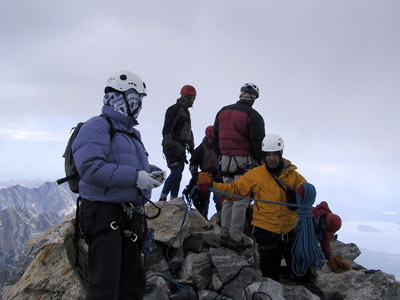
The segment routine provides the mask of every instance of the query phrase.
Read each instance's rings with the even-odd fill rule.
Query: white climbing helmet
[[[241,92],[250,93],[248,94],[254,95],[257,99],[259,96],[259,90],[258,86],[253,83],[245,83],[241,88]]]
[[[274,152],[283,151],[284,147],[284,145],[283,140],[281,136],[277,134],[267,134],[264,138],[262,144],[262,151],[265,152]]]
[[[121,70],[111,75],[108,79],[106,83],[105,90],[105,94],[113,90],[124,92],[130,89],[134,89],[138,93],[142,95],[147,95],[146,86],[144,82],[139,76],[134,73],[125,70]]]

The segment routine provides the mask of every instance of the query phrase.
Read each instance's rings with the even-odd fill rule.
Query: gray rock
[[[219,273],[214,272],[212,275],[211,281],[209,286],[209,290],[218,292],[222,291],[222,290],[224,286],[218,274]]]
[[[152,290],[145,294],[144,299],[145,300],[155,300],[153,299],[162,300],[169,300],[170,298],[168,285],[165,280],[164,278],[159,275],[155,274],[148,274],[147,279],[149,285],[150,283]]]
[[[187,255],[184,261],[180,274],[180,278],[183,280],[190,280],[194,282],[196,288],[201,289],[205,289],[209,284],[211,280],[212,272],[212,268],[211,261],[207,252],[205,252],[198,254],[192,253]]]
[[[250,266],[245,266],[240,269],[236,275],[224,284],[223,294],[232,298],[236,300],[240,300],[242,293],[246,288],[246,287],[254,282],[260,281],[262,279],[260,270],[254,268]]]
[[[343,256],[343,259],[348,262],[353,261],[358,257],[361,253],[360,249],[356,245],[352,243],[348,244],[345,244],[339,241],[332,240],[331,243],[332,251],[332,255],[337,256]]]
[[[182,245],[183,241],[190,236],[190,221],[187,217],[186,202],[181,198],[177,198],[166,202],[160,201],[156,203],[161,209],[161,213],[158,218],[148,220],[148,227],[155,229],[155,239],[160,242],[177,248]],[[157,209],[151,205],[146,205],[146,211],[148,216],[153,216],[157,214]],[[184,223],[182,224],[183,219]]]
[[[199,300],[211,300],[222,299],[218,293],[211,291],[205,290],[201,290],[198,292]]]
[[[280,300],[290,299],[303,300],[317,300],[321,298],[312,293],[302,286],[285,286],[276,281],[269,278],[265,278],[252,284],[247,286],[241,295],[241,300],[254,299],[251,297],[258,295],[260,296],[260,298],[254,298],[257,299],[267,299],[261,297],[262,295],[270,297],[268,299]]]

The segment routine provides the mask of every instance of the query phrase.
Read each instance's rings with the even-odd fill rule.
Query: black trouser
[[[311,270],[307,270],[306,274],[300,277],[294,274],[292,270],[292,249],[296,238],[296,234],[294,230],[290,231],[289,233],[284,235],[278,234],[256,227],[254,227],[254,233],[258,246],[260,257],[260,265],[263,277],[268,277],[280,282],[280,267],[282,256],[284,257],[286,264],[289,269],[291,274],[297,283],[302,283],[313,282],[315,278]]]
[[[291,251],[295,238],[295,233],[292,231],[285,235],[278,234],[256,227],[255,230],[255,235],[258,246],[260,257],[260,265],[263,277],[268,277],[280,282],[280,268],[282,256],[283,253],[287,266],[291,269],[292,260]]]
[[[143,298],[146,281],[144,268],[138,243],[132,242],[130,238],[123,236],[120,228],[113,230],[109,227],[111,222],[121,219],[124,213],[121,205],[119,204],[96,202],[88,201],[83,199],[82,203],[80,220],[83,232],[89,242],[89,256],[88,265],[89,287],[86,300],[138,300]]]

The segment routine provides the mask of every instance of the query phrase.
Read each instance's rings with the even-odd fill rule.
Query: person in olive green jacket
[[[265,200],[269,201],[286,203],[287,201],[285,190],[289,188],[296,192],[302,184],[306,182],[306,179],[296,171],[297,167],[288,160],[282,157],[284,146],[282,138],[276,134],[268,134],[264,139],[262,145],[262,149],[265,155],[262,165],[246,172],[242,177],[229,184],[223,183],[212,182],[212,188],[219,191],[242,196],[252,195],[255,200]],[[260,256],[260,265],[263,277],[268,277],[280,282],[280,271],[281,257],[283,253],[287,266],[291,266],[292,262],[291,250],[296,236],[294,230],[298,217],[295,211],[291,210],[288,206],[267,203],[259,201],[255,201],[252,224],[254,228],[253,232],[255,236]]]

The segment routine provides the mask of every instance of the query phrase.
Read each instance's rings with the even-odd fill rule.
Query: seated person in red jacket
[[[184,193],[187,197],[194,185],[197,185],[198,175],[198,168],[200,168],[201,172],[206,172],[210,174],[215,182],[222,182],[222,177],[218,171],[219,161],[217,156],[213,149],[212,138],[214,126],[210,125],[205,129],[205,136],[202,142],[194,151],[191,157],[189,169],[192,175],[192,178]],[[192,196],[193,204],[206,219],[208,218],[209,202],[210,194],[211,192],[206,189],[204,191],[200,190],[195,191]],[[213,198],[217,212],[221,211],[221,198],[214,193]]]
[[[335,233],[341,228],[342,223],[341,218],[337,215],[332,213],[329,207],[327,202],[323,201],[317,206],[312,208],[313,220],[315,230],[317,238],[320,242],[321,248],[327,260],[331,259],[331,251],[330,242]]]

